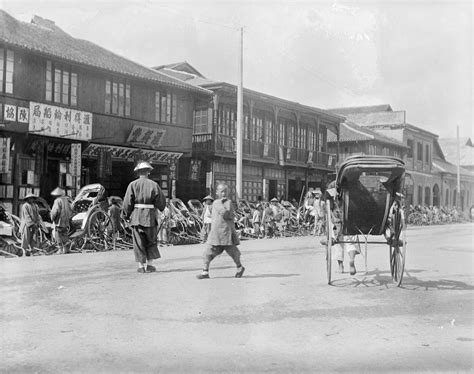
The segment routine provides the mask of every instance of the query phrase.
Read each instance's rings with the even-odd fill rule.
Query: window
[[[194,111],[194,129],[193,133],[195,134],[199,134],[210,133],[211,131],[208,120],[208,109],[206,108],[201,108],[203,109],[198,109]]]
[[[14,61],[14,52],[11,50],[0,48],[0,91],[9,94],[13,94],[13,83]]]
[[[285,123],[281,120],[279,120],[279,125],[278,140],[278,144],[282,146],[286,145],[285,144]]]
[[[408,146],[407,157],[409,158],[413,158],[413,140],[411,139],[407,139],[407,148]]]
[[[55,103],[74,106],[77,106],[77,96],[78,78],[77,73],[73,72],[70,67],[56,64],[49,60],[46,63],[45,99],[47,101],[52,101]]]
[[[306,149],[307,130],[307,128],[306,126],[302,126],[300,127],[299,136],[299,146],[297,146],[301,149]]]
[[[418,142],[417,145],[417,160],[419,161],[423,161],[423,148],[422,143]]]
[[[296,145],[297,138],[296,135],[296,127],[294,123],[288,123],[287,130],[287,138],[288,142],[287,143],[288,147],[295,147]]]
[[[251,119],[253,120],[252,133],[252,140],[262,142],[263,140],[263,119],[258,116],[255,116]]]
[[[162,122],[172,124],[177,124],[177,118],[178,98],[176,94],[168,92],[161,90],[163,91],[155,91],[155,120],[158,122]]]
[[[105,105],[104,110],[106,114],[112,114],[122,116],[130,116],[130,85],[122,81],[122,82],[110,80],[106,80],[105,85],[105,96],[104,103]]]
[[[264,138],[264,142],[270,144],[274,143],[273,142],[273,122],[271,119],[267,119],[266,117],[265,121]]]
[[[422,186],[418,186],[418,203],[419,205],[423,205],[423,190]]]
[[[319,152],[324,152],[326,151],[326,147],[327,131],[325,127],[320,127],[319,132],[319,142],[318,144],[319,148]]]
[[[375,155],[376,153],[376,146],[372,144],[369,144],[369,146],[368,151],[369,155]]]
[[[430,164],[430,147],[427,143],[425,146],[425,159],[426,163]]]

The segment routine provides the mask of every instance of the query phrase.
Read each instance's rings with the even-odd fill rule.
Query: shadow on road
[[[474,286],[464,282],[446,279],[434,280],[425,280],[412,276],[411,274],[424,272],[424,270],[415,269],[407,271],[400,288],[413,291],[422,290],[426,291],[433,290],[451,291],[458,290],[463,290],[470,291],[474,290]],[[394,287],[390,271],[381,271],[376,269],[367,273],[362,273],[357,275],[335,280],[332,282],[332,286],[339,287],[387,287],[385,288]]]
[[[282,278],[299,276],[302,274],[260,274],[258,275],[244,275],[243,278]],[[224,278],[234,278],[233,276],[230,276],[226,277],[214,277],[215,279]]]

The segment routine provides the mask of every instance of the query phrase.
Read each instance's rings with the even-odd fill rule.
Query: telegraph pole
[[[461,201],[461,197],[460,178],[460,141],[459,130],[459,126],[457,126],[457,192],[456,194],[457,200],[455,203],[457,207]]]
[[[238,71],[239,77],[238,77],[237,100],[237,113],[236,136],[236,197],[237,201],[242,198],[242,163],[243,141],[243,27],[240,30],[239,56],[238,59]]]

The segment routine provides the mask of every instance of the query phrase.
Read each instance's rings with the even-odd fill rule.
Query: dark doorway
[[[269,192],[268,199],[270,200],[275,197],[278,198],[277,193],[277,180],[269,180]]]
[[[47,164],[47,174],[40,176],[40,187],[43,196],[47,201],[51,207],[54,199],[50,194],[59,184],[59,163],[60,163],[58,159],[48,159]]]

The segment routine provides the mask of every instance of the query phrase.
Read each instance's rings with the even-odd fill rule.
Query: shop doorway
[[[51,207],[54,199],[51,195],[51,193],[55,188],[59,186],[60,165],[60,161],[57,159],[53,159],[49,158],[47,162],[47,172],[40,177],[40,189],[42,197],[47,201]]]
[[[269,180],[269,186],[268,195],[268,199],[270,200],[275,197],[278,198],[277,193],[278,193],[277,184],[277,180]]]

